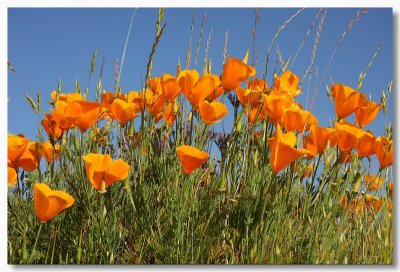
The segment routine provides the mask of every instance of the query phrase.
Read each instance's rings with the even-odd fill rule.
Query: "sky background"
[[[50,112],[50,92],[55,89],[61,78],[63,92],[74,92],[75,80],[79,80],[83,89],[87,88],[91,60],[94,50],[98,50],[96,67],[89,88],[89,97],[94,97],[96,84],[99,77],[102,59],[106,58],[103,77],[103,89],[114,90],[114,67],[117,59],[121,60],[128,28],[134,9],[119,9],[115,8],[93,9],[74,8],[62,9],[49,9],[37,8],[33,9],[9,8],[8,13],[8,59],[35,96],[37,88],[41,91],[42,106],[40,116],[33,112],[23,95],[27,87],[12,71],[8,71],[8,132],[16,134],[21,133],[34,140],[44,112]],[[379,44],[384,43],[363,83],[362,91],[377,102],[393,77],[392,9],[372,8],[350,31],[339,48],[317,94],[313,111],[321,126],[327,126],[329,120],[334,118],[334,111],[327,98],[325,86],[332,80],[356,88],[360,73],[364,71]],[[255,13],[253,8],[218,8],[208,9],[200,8],[195,10],[195,19],[192,52],[196,52],[202,17],[206,14],[205,26],[196,68],[193,66],[194,56],[190,67],[202,71],[207,40],[212,29],[211,41],[208,55],[212,60],[212,72],[218,74],[222,72],[223,51],[226,31],[228,31],[227,54],[233,57],[242,58],[247,50],[253,47],[252,29],[254,25]],[[120,82],[124,92],[140,89],[145,76],[148,58],[155,35],[155,24],[158,14],[158,9],[138,8],[136,13],[126,54]],[[154,57],[152,76],[161,76],[162,72],[175,74],[178,61],[184,67],[186,54],[189,42],[193,8],[166,8],[164,20],[167,24]],[[343,8],[327,8],[327,13],[321,34],[313,71],[318,68],[321,76],[346,26],[355,16],[357,9]],[[273,66],[277,60],[276,43],[284,59],[293,58],[312,23],[319,9],[304,9],[281,33],[272,48],[267,80],[271,84]],[[269,44],[277,30],[297,9],[286,8],[280,9],[259,9],[259,23],[257,27],[256,49],[260,51],[257,66],[257,76],[261,78],[265,65],[264,61]],[[302,77],[310,63],[318,21],[291,68],[292,72]],[[383,135],[385,126],[384,115],[381,111],[375,121],[365,128],[372,130],[377,135]],[[230,129],[233,113],[230,113],[216,128]],[[305,105],[307,94],[306,84],[297,100]],[[389,104],[389,111],[392,115],[392,100]],[[388,121],[393,121],[390,115]]]

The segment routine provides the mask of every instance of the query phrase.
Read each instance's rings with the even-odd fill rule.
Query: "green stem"
[[[36,247],[40,234],[43,224],[41,223],[39,227],[39,228],[36,238],[31,254],[30,258],[29,259],[28,263],[31,263],[31,261],[35,252]]]

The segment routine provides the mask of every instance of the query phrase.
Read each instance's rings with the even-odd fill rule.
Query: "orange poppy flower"
[[[170,100],[174,100],[181,92],[181,88],[179,84],[178,83],[177,78],[169,74],[163,74],[161,79],[162,89],[162,93],[165,99]]]
[[[188,174],[200,167],[207,161],[209,156],[207,152],[199,150],[196,148],[191,146],[185,145],[181,146],[177,148],[177,153],[183,167],[185,173]]]
[[[365,126],[371,123],[375,118],[379,112],[379,111],[382,106],[382,104],[378,104],[374,102],[370,101],[368,101],[361,105],[361,107],[356,110],[355,115],[357,123],[361,125],[361,126]]]
[[[9,164],[12,168],[17,169],[18,167],[18,162],[22,155],[23,155],[26,148],[30,140],[24,137],[12,134],[8,134],[8,159],[10,163]]]
[[[179,106],[176,102],[172,101],[171,100],[165,110],[164,115],[163,117],[166,122],[169,126],[173,126],[173,124],[176,118],[176,116],[179,110]]]
[[[143,93],[140,93],[136,91],[130,91],[127,95],[127,99],[125,100],[129,103],[133,103],[138,105],[140,110],[140,112],[143,108]]]
[[[248,65],[242,61],[236,58],[231,58],[229,57],[227,61],[223,66],[223,71],[221,81],[222,81],[222,85],[225,90],[234,90],[244,81],[256,74],[256,69],[253,67]]]
[[[262,106],[256,107],[247,106],[246,108],[245,106],[245,113],[248,118],[249,123],[253,125],[256,122],[262,120],[264,120],[266,116],[266,112],[261,109],[263,109]]]
[[[376,139],[375,146],[375,152],[377,156],[378,160],[380,164],[380,168],[382,169],[392,165],[393,163],[393,149],[394,149],[393,145],[393,141],[386,137],[382,136],[381,136]]]
[[[294,97],[300,94],[300,87],[297,86],[299,82],[299,77],[291,72],[291,71],[287,70],[280,77],[275,74],[274,75],[274,85],[272,91],[272,92],[277,94],[284,93],[292,97]]]
[[[59,101],[63,101],[69,104],[70,103],[76,101],[83,101],[83,98],[81,94],[79,93],[70,93],[66,94],[58,94],[58,99]]]
[[[343,210],[344,208],[345,210],[349,204],[348,210],[349,213],[353,213],[356,217],[359,215],[362,210],[364,206],[363,200],[361,196],[357,196],[351,200],[350,205],[349,203],[348,205],[348,200],[346,196],[343,196],[341,199],[341,203]]]
[[[53,118],[52,115],[45,113],[45,118],[41,120],[41,123],[47,134],[49,138],[56,142],[57,141],[61,138],[63,131],[58,125]]]
[[[75,122],[82,116],[82,106],[76,101],[72,101],[69,103],[60,100],[55,103],[55,107],[54,111],[52,108],[52,114],[51,114],[53,118],[60,128],[66,130],[71,128],[75,126]]]
[[[330,139],[330,135],[335,132],[333,128],[325,128],[315,125],[311,125],[310,130],[310,134],[304,139],[306,139],[305,148],[315,154],[317,153],[322,155]],[[330,145],[332,146],[334,143],[331,142]]]
[[[291,131],[285,134],[282,132],[279,124],[277,124],[276,129],[275,136],[269,139],[268,140],[270,147],[271,152],[270,161],[271,167],[274,172],[277,173],[284,169],[285,167],[304,155],[310,154],[310,151],[303,149],[297,149],[294,147],[297,141],[295,134]]]
[[[112,158],[107,154],[97,154],[91,153],[82,157],[85,162],[87,175],[89,180],[96,190],[97,190],[101,193],[105,193],[108,186],[113,183],[117,181],[125,179],[128,175],[130,167],[127,163],[120,159],[112,162]]]
[[[359,139],[366,133],[357,127],[348,123],[343,122],[339,123],[337,122],[335,126],[335,132],[336,138],[339,148],[342,152],[346,152],[351,150],[352,149],[357,147]]]
[[[292,107],[284,111],[284,112],[281,118],[281,123],[284,128],[288,131],[292,131],[296,130],[299,132],[303,132],[309,130],[310,126],[318,124],[318,120],[316,118],[311,112],[296,108]]]
[[[245,106],[249,105],[253,107],[257,107],[261,98],[262,90],[259,90],[245,89],[240,86],[238,86],[235,90],[238,99],[243,106]]]
[[[373,155],[375,152],[375,144],[376,138],[371,131],[364,131],[364,135],[359,139],[356,149],[359,157],[365,157]]]
[[[185,96],[186,97],[190,97],[190,94],[191,96],[193,86],[195,85],[199,78],[199,75],[197,71],[195,70],[184,70],[179,72],[178,81],[179,86],[180,84],[181,89]]]
[[[53,190],[47,185],[43,183],[36,183],[34,186],[34,196],[35,212],[40,221],[44,223],[54,217],[62,211],[72,206],[75,201],[73,197],[67,193],[63,191]]]
[[[162,93],[162,81],[160,77],[153,77],[155,78],[148,79],[147,84],[150,89],[154,94],[161,95]]]
[[[377,213],[382,207],[382,199],[371,195],[369,194],[365,194],[365,204],[366,208],[371,209],[369,208],[374,208],[374,209]]]
[[[199,106],[200,114],[203,120],[206,124],[212,124],[214,123],[228,114],[228,110],[225,104],[215,101],[214,101],[210,103],[205,100],[204,100],[200,102]]]
[[[60,154],[60,145],[54,145],[54,146],[49,142],[51,141],[46,141],[43,145],[43,155],[48,163],[49,163],[53,162],[59,158]]]
[[[162,94],[158,94],[151,91],[150,89],[145,90],[146,107],[150,114],[155,117],[156,122],[157,122],[161,119],[166,101],[166,100]]]
[[[379,189],[383,182],[383,180],[381,176],[371,175],[365,175],[364,178],[364,182],[366,183],[368,190],[373,191]]]
[[[247,85],[247,89],[249,89],[257,91],[266,91],[268,88],[268,83],[265,81],[261,79],[257,78],[253,78],[252,80],[248,80],[246,83]]]
[[[76,126],[78,126],[82,132],[84,132],[89,128],[91,127],[100,119],[102,111],[102,105],[97,102],[81,101],[77,101],[80,105],[82,109],[82,114],[80,118],[76,121]]]
[[[269,118],[273,123],[277,123],[281,118],[285,110],[287,109],[295,103],[288,95],[284,94],[276,94],[272,93],[268,95],[262,94],[262,98],[264,103],[263,106],[262,112],[268,114]]]
[[[209,74],[206,74],[199,78],[192,88],[183,89],[183,92],[185,96],[190,102],[194,108],[198,109],[200,101],[202,101],[212,93],[215,89],[217,87],[213,76]]]
[[[339,118],[344,118],[348,116],[354,112],[362,106],[366,102],[366,98],[364,94],[353,89],[345,85],[337,83],[331,87],[332,95],[335,102],[335,109],[336,113]]]
[[[128,122],[132,120],[137,115],[140,110],[137,104],[131,103],[129,103],[121,99],[116,98],[118,99],[114,99],[110,107],[114,120],[117,120],[121,126],[123,126]]]
[[[18,161],[18,166],[29,172],[34,171],[39,165],[42,155],[43,149],[42,144],[34,142],[35,141],[29,141],[24,152]]]
[[[218,97],[224,93],[224,88],[222,87],[220,79],[218,75],[212,74],[207,74],[210,76],[214,79],[214,90],[210,92],[210,93],[206,98],[212,101],[217,99]]]
[[[8,167],[8,186],[11,186],[16,184],[17,182],[17,173],[15,169],[11,167]]]

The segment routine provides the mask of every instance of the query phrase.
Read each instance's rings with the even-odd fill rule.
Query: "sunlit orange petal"
[[[227,90],[233,90],[237,88],[239,86],[241,82],[243,82],[249,78],[247,77],[254,76],[255,74],[255,68],[252,67],[246,64],[242,61],[238,59],[234,58],[228,58],[227,62],[224,64],[223,68],[222,79],[221,77],[222,86]]]
[[[46,184],[42,183],[36,183],[34,186],[34,196],[35,212],[40,221],[44,223],[54,217],[62,211],[68,208],[74,204],[74,198],[67,193],[62,191],[51,190]]]
[[[185,145],[181,146],[177,148],[177,153],[186,174],[188,174],[200,167],[207,161],[209,156],[207,152],[199,150],[196,148],[191,146]]]
[[[393,149],[394,149],[393,145],[393,141],[386,137],[382,136],[381,136],[376,139],[375,146],[375,151],[380,164],[380,168],[385,168],[392,165],[393,163]]]
[[[174,99],[180,94],[181,90],[181,88],[179,84],[178,83],[177,79],[173,76],[169,74],[163,74],[161,79],[162,85],[162,93],[165,98],[169,100],[173,100]]]
[[[362,106],[366,102],[366,98],[364,94],[353,89],[345,85],[337,83],[333,85],[331,89],[333,98],[335,102],[335,109],[336,113],[339,118],[344,118],[348,116],[354,112]]]
[[[365,126],[371,123],[375,118],[379,112],[379,111],[382,106],[382,104],[378,104],[374,102],[370,101],[366,101],[360,108],[359,107],[355,113],[356,120],[358,124],[362,125],[360,126]]]
[[[214,123],[228,114],[228,110],[225,104],[215,101],[214,101],[210,103],[204,100],[200,102],[199,106],[200,114],[203,120],[206,124],[210,124]]]
[[[16,184],[17,182],[17,174],[14,168],[10,167],[8,167],[8,186],[11,186]]]

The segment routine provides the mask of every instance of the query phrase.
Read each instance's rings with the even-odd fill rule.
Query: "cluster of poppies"
[[[230,58],[225,62],[221,76],[209,73],[201,75],[195,70],[178,70],[176,75],[164,74],[160,77],[150,78],[142,92],[132,91],[125,94],[119,91],[102,93],[100,101],[88,101],[79,93],[63,94],[53,90],[51,104],[54,106],[41,122],[49,138],[47,142],[43,144],[32,142],[22,136],[8,135],[8,185],[16,184],[18,171],[20,167],[27,171],[32,171],[38,167],[42,154],[48,162],[54,162],[60,152],[60,148],[57,144],[69,129],[77,127],[83,133],[97,124],[98,121],[105,118],[117,121],[122,126],[133,123],[135,118],[146,110],[157,122],[163,119],[167,125],[172,127],[179,112],[177,97],[182,93],[192,106],[192,111],[197,112],[206,125],[212,125],[228,114],[227,106],[217,100],[221,95],[233,91],[241,104],[250,124],[255,126],[258,122],[266,120],[275,126],[275,135],[268,140],[270,151],[270,163],[272,171],[278,173],[304,155],[309,159],[322,154],[328,146],[332,147],[337,145],[341,153],[340,161],[344,163],[349,161],[355,154],[360,158],[376,154],[382,169],[393,164],[393,144],[391,139],[383,136],[375,137],[371,131],[367,131],[362,128],[374,120],[382,105],[367,100],[365,94],[342,84],[334,84],[331,88],[338,120],[333,128],[318,127],[318,119],[310,112],[304,109],[295,99],[301,92],[298,76],[289,71],[284,71],[281,76],[275,75],[271,88],[265,80],[255,77],[257,69],[247,64],[246,56],[244,60]],[[83,156],[88,180],[98,192],[104,193],[109,185],[128,177],[130,169],[129,164],[120,159],[114,161],[108,154],[90,154]],[[70,195],[64,192],[51,190],[47,185],[37,183],[34,187],[35,210],[41,222],[45,222],[73,204],[74,200]],[[193,146],[183,145],[176,148],[177,153],[185,173],[189,174],[207,162],[209,154]],[[355,112],[355,124],[350,123],[344,119]],[[297,148],[298,139],[303,143],[303,148]],[[307,167],[308,175],[313,168]],[[246,88],[241,86],[246,81]]]

